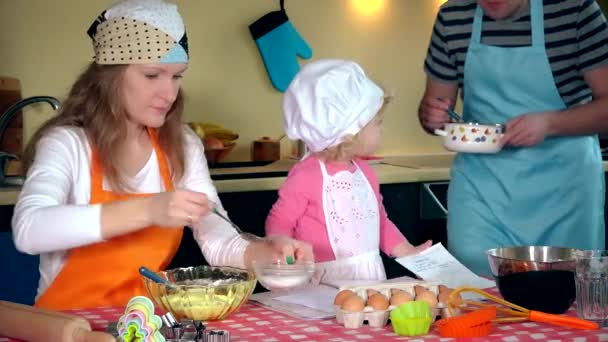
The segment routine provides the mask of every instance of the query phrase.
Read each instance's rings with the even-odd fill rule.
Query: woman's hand
[[[501,146],[509,145],[512,146],[533,146],[543,142],[548,135],[549,131],[549,113],[533,113],[531,114],[521,115],[509,121],[506,125],[506,131],[500,142]]]
[[[291,263],[290,260],[297,264],[307,262],[314,262],[314,257],[311,245],[307,243],[282,236],[272,236],[263,239],[252,241],[245,251],[245,262],[247,267],[251,267],[253,261],[260,263],[270,263],[274,262]]]
[[[179,189],[172,192],[166,192],[157,194],[149,197],[148,208],[150,224],[165,227],[180,227],[194,224],[200,221],[204,216],[208,215],[213,205],[208,199],[206,195],[202,193]]]
[[[419,253],[427,249],[432,246],[432,240],[428,240],[422,244],[415,246],[411,245],[407,240],[398,245],[394,248],[391,254],[397,258],[405,256]]]
[[[443,128],[444,124],[450,120],[447,111],[451,105],[449,101],[436,98],[429,96],[425,96],[420,102],[418,114],[419,114],[419,119],[422,126],[426,131],[432,134],[434,130]]]

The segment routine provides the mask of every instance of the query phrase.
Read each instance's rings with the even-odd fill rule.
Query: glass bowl
[[[260,263],[254,261],[253,264],[255,275],[261,285],[271,291],[294,289],[309,284],[313,275],[315,270],[315,266],[314,262],[309,262],[294,264],[288,264],[284,262]]]
[[[247,301],[256,285],[255,275],[251,271],[229,267],[196,266],[198,267],[178,268],[155,273],[161,277],[169,281],[169,285],[157,283],[143,276],[142,280],[149,295],[159,307],[172,313],[177,320],[185,318],[193,320],[210,321],[225,319]]]
[[[564,313],[573,304],[576,294],[575,281],[574,277],[575,263],[574,253],[577,249],[559,247],[541,246],[519,246],[490,249],[486,252],[492,273],[496,281],[497,286],[504,299],[527,309],[557,314]]]

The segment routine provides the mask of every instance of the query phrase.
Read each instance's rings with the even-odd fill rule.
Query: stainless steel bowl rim
[[[486,250],[485,254],[493,258],[505,260],[514,260],[518,261],[539,263],[546,264],[568,262],[574,262],[574,255],[578,250],[574,248],[557,246],[544,246],[537,245],[533,246],[510,246],[494,248]],[[508,252],[519,253],[528,250],[544,250],[554,251],[569,254],[569,257],[565,258],[552,258],[549,260],[538,260],[533,257],[517,256],[507,256],[499,252]]]

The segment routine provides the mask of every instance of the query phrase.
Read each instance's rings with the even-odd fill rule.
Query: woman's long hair
[[[95,150],[103,169],[104,175],[108,181],[113,191],[124,192],[131,190],[124,174],[120,169],[118,159],[120,154],[115,152],[124,145],[127,131],[127,115],[122,94],[122,81],[127,65],[99,65],[92,62],[73,85],[66,100],[62,103],[58,115],[50,119],[37,130],[32,137],[24,152],[24,167],[27,172],[35,157],[35,150],[37,142],[52,128],[62,126],[74,126],[83,128],[91,146]],[[164,125],[157,130],[160,146],[167,157],[173,181],[178,182],[184,174],[184,140],[182,124],[182,115],[184,102],[181,88],[176,99],[166,117]]]

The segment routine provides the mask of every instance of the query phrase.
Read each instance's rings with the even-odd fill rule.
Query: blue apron
[[[491,276],[485,251],[490,248],[519,245],[544,245],[591,249],[604,249],[604,178],[597,136],[575,136],[571,137],[550,137],[540,144],[530,147],[506,147],[498,154],[473,154],[459,153],[454,160],[448,194],[448,242],[451,253],[474,272],[482,275]],[[495,124],[504,124],[515,117],[527,113],[566,109],[565,105],[556,87],[545,49],[543,7],[541,0],[531,0],[532,46],[507,48],[481,44],[483,10],[477,6],[471,39],[465,63],[463,92],[464,116],[465,121]]]

